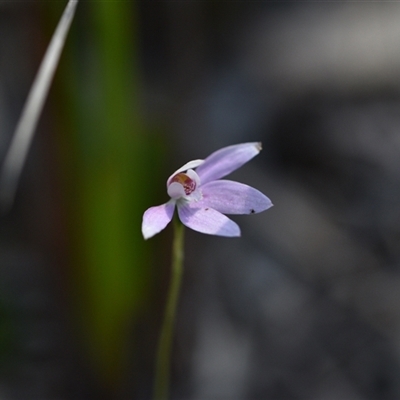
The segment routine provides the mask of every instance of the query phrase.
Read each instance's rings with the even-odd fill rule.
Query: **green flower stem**
[[[174,217],[174,235],[172,253],[172,269],[170,285],[161,333],[158,346],[156,365],[154,388],[154,400],[166,400],[168,397],[170,376],[171,358],[171,353],[176,312],[180,289],[183,271],[184,247],[184,227],[177,216]]]

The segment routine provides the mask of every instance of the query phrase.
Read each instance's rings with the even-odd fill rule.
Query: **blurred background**
[[[0,399],[151,399],[155,351],[170,271],[171,227],[145,243],[139,230],[144,209],[167,201],[165,182],[171,173],[190,159],[203,158],[220,147],[248,141],[263,141],[263,153],[230,177],[258,188],[272,199],[275,207],[257,216],[234,217],[242,229],[242,239],[219,238],[187,231],[185,272],[174,344],[171,398],[184,400],[343,399],[400,399],[400,5],[396,3],[165,1],[90,1],[78,4],[76,15],[20,182],[15,205],[0,221]],[[67,1],[39,1],[29,2],[0,1],[0,157],[4,157],[35,73]]]

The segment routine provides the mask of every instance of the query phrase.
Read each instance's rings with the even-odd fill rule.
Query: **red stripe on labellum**
[[[186,195],[188,195],[192,193],[196,188],[196,182],[189,177],[189,176],[184,173],[179,173],[173,177],[170,181],[170,184],[174,182],[176,182],[182,185],[184,189]]]

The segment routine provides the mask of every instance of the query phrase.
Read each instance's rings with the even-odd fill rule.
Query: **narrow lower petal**
[[[181,222],[186,226],[198,232],[207,234],[230,237],[236,237],[240,236],[240,229],[238,225],[227,217],[219,212],[211,208],[194,208],[186,204],[178,204],[178,212]]]
[[[171,220],[173,216],[175,205],[175,201],[169,201],[168,203],[158,206],[152,207],[145,211],[143,216],[142,227],[142,232],[144,239],[148,239],[155,235],[164,229],[168,224]]]
[[[224,214],[249,214],[258,213],[264,211],[272,206],[271,200],[261,192],[254,188],[238,182],[226,180],[216,180],[201,186],[203,196],[201,200],[195,204],[195,207],[207,207],[212,208]]]
[[[202,185],[208,182],[219,179],[227,175],[237,169],[257,155],[261,150],[261,143],[257,142],[253,142],[251,143],[247,143],[229,146],[221,149],[213,153],[205,159],[203,163],[199,165],[196,171],[200,178]]]

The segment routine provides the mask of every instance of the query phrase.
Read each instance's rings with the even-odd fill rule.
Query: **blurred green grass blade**
[[[140,53],[138,47],[138,24],[137,3],[128,1],[120,2],[83,2],[80,15],[77,24],[82,30],[75,44],[71,67],[68,71],[71,75],[62,81],[71,101],[71,112],[68,122],[71,126],[70,136],[72,149],[66,157],[73,165],[74,177],[71,181],[73,194],[70,220],[75,225],[70,228],[76,244],[74,257],[76,261],[73,279],[77,288],[75,301],[79,327],[84,350],[82,357],[90,366],[99,386],[113,392],[122,383],[132,362],[132,328],[148,306],[151,281],[151,243],[145,243],[140,231],[142,213],[151,202],[148,196],[154,191],[152,183],[159,172],[160,159],[157,141],[146,129],[140,107],[142,75],[140,69]]]
[[[23,168],[32,139],[58,63],[71,24],[74,16],[78,0],[69,0],[51,40],[33,83],[19,121],[12,139],[10,147],[6,155],[3,166],[0,179],[0,203],[3,210],[9,209],[12,205],[21,172]]]

